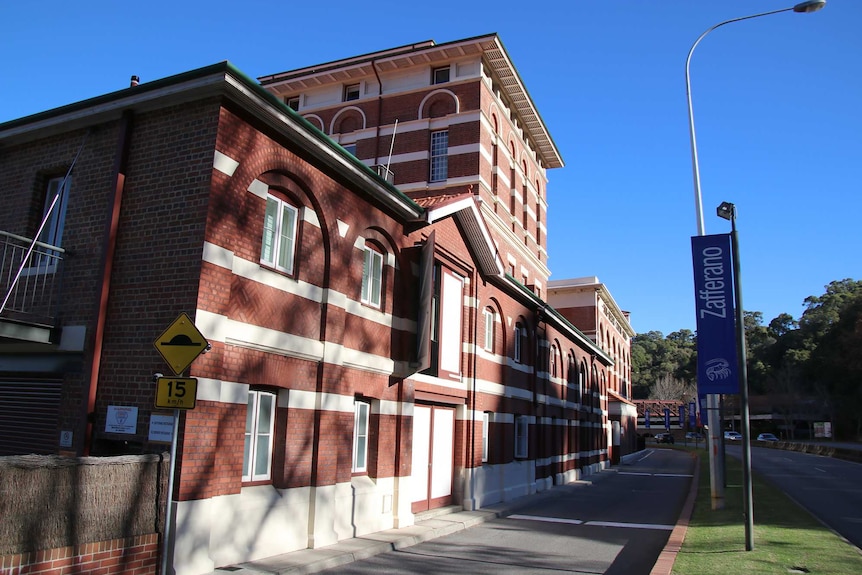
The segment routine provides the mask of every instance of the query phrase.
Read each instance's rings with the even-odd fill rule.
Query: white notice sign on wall
[[[109,433],[132,434],[136,434],[137,424],[138,408],[129,406],[108,406],[105,427],[105,432]]]

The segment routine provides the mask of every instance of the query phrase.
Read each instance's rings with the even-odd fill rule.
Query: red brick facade
[[[173,564],[178,573],[192,575],[234,563],[412,523],[414,512],[454,502],[472,509],[559,485],[608,464],[608,390],[617,383],[614,353],[577,329],[545,302],[548,273],[545,248],[546,168],[562,164],[544,132],[525,134],[516,117],[529,109],[505,109],[481,58],[461,63],[473,75],[451,83],[307,110],[306,119],[337,141],[355,140],[358,160],[229,66],[219,65],[139,87],[47,114],[47,126],[26,120],[0,126],[0,186],[14,191],[0,228],[28,238],[35,234],[45,177],[66,170],[90,127],[75,168],[66,222],[63,294],[57,328],[84,327],[80,348],[67,353],[57,341],[39,352],[55,367],[61,357],[75,369],[41,369],[25,361],[1,380],[62,378],[61,419],[49,433],[72,440],[55,451],[98,454],[167,450],[151,436],[151,416],[171,413],[154,407],[153,373],[169,371],[152,343],[181,311],[188,313],[211,346],[184,374],[198,381],[196,408],[181,413],[175,490]],[[295,216],[293,246],[292,266],[276,266],[263,256],[273,207]],[[450,132],[447,181],[428,183],[430,133],[440,125]],[[393,150],[394,187],[367,168],[387,157],[395,119],[402,125]],[[108,421],[110,407],[137,408],[135,427],[124,433]],[[375,253],[381,261],[379,306],[362,289],[374,272],[364,266]],[[425,351],[431,354],[430,368],[417,374]],[[421,253],[434,238],[430,261]],[[434,289],[423,299],[425,278]],[[272,414],[257,405],[272,400]],[[425,332],[435,335],[420,349]]]

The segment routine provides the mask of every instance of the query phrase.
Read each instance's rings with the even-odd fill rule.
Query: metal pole
[[[731,222],[732,230],[731,235],[736,318],[738,367],[740,380],[740,392],[743,464],[743,496],[745,527],[745,547],[748,552],[754,549],[753,525],[753,492],[751,472],[750,424],[745,333],[743,304],[742,303],[741,270],[738,236],[736,228],[736,208],[732,207]]]
[[[789,11],[798,11],[793,7],[782,9],[732,19],[721,22],[709,28],[700,35],[690,48],[685,62],[685,75],[691,152],[697,228],[698,235],[705,235],[705,231],[696,140],[691,92],[690,69],[690,63],[694,50],[703,39],[712,31],[726,24]],[[707,397],[707,419],[709,430],[707,435],[710,469],[710,479],[712,502],[712,510],[724,508],[724,486],[722,478],[724,474],[724,464],[718,453],[722,440],[717,396],[710,393]]]
[[[173,516],[172,510],[174,485],[176,466],[176,457],[178,437],[180,410],[175,408],[174,413],[173,431],[170,458],[169,477],[166,506],[164,534],[162,544],[162,557],[160,575],[170,575],[173,571],[169,560],[171,556],[169,552],[172,533],[171,525]]]

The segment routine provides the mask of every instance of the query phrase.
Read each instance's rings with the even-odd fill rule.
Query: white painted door
[[[414,410],[413,425],[412,463],[413,513],[450,504],[452,500],[453,458],[454,448],[454,409],[445,407],[415,405]]]

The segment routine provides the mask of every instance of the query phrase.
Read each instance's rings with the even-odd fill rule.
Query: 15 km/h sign
[[[154,343],[156,349],[169,365],[175,374],[179,375],[202,353],[207,350],[208,342],[200,332],[186,313],[182,313],[174,321],[157,339]]]
[[[159,408],[180,409],[194,409],[196,400],[196,396],[197,378],[190,378],[161,377],[157,379],[157,387],[155,407]]]

